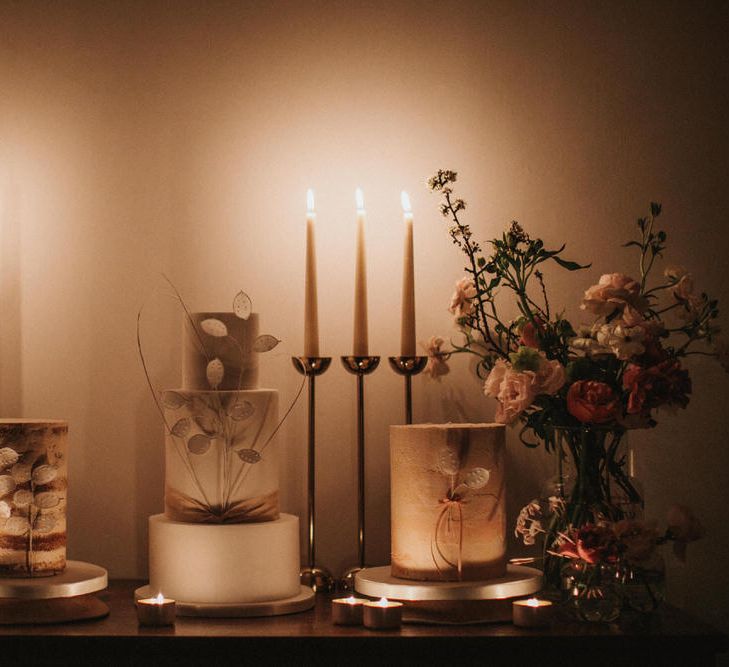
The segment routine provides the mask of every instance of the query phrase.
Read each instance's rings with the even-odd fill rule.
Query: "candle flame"
[[[315,210],[315,204],[314,193],[313,189],[309,188],[306,193],[307,205],[307,214],[314,214]]]
[[[349,604],[355,604],[357,603],[357,599],[352,595],[352,596],[347,597],[345,601]]]
[[[162,593],[160,591],[157,596],[154,599],[155,603],[161,605],[164,603],[165,599]]]
[[[378,607],[379,606],[385,607],[389,605],[389,601],[384,597],[382,597],[377,603]]]
[[[409,196],[407,192],[403,190],[401,193],[401,203],[403,211],[406,215],[412,213],[412,210]]]
[[[527,600],[526,604],[531,607],[538,607],[540,604],[538,599],[534,598],[531,598]]]
[[[362,189],[358,187],[355,191],[356,206],[358,212],[364,212],[364,198]]]

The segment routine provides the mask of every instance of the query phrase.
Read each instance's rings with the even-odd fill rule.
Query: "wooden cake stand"
[[[109,609],[105,603],[95,597],[95,593],[106,589],[108,582],[107,570],[98,566],[80,561],[67,561],[65,570],[59,574],[43,577],[0,577],[0,625],[29,624],[50,624],[104,617],[109,614]]]
[[[402,620],[407,623],[467,624],[511,621],[512,616],[512,600],[532,596],[542,588],[543,575],[540,570],[524,566],[508,565],[506,576],[484,581],[464,581],[442,582],[409,580],[393,577],[389,566],[366,568],[357,573],[355,580],[355,590],[368,597],[379,598],[383,597],[405,603]]]

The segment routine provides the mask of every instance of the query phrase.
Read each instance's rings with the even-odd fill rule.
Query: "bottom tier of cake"
[[[161,592],[167,597],[191,603],[212,604],[228,604],[271,601],[292,597],[299,593],[299,519],[293,515],[283,514],[275,521],[258,523],[220,524],[197,524],[172,521],[162,514],[149,517],[150,562],[150,589],[154,594]]]

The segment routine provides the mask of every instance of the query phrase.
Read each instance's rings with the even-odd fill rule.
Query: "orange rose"
[[[619,405],[619,401],[611,387],[603,382],[587,380],[573,382],[567,393],[567,406],[569,413],[582,423],[592,423],[599,424],[609,422],[617,417]]]

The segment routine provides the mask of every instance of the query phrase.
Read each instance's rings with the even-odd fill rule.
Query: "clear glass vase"
[[[553,450],[556,458],[556,474],[549,483],[562,509],[552,515],[546,529],[544,558],[545,578],[547,586],[557,589],[560,585],[563,559],[552,554],[562,534],[585,525],[636,517],[642,510],[642,498],[628,470],[628,459],[624,447],[625,431],[586,424],[578,427],[552,427],[547,444],[548,449]]]
[[[568,561],[562,568],[562,586],[565,602],[569,610],[577,620],[589,622],[611,622],[616,620],[620,614],[622,603],[622,598],[620,590],[620,574],[618,568],[612,565],[604,564],[591,565],[582,561]]]
[[[619,577],[620,584],[619,589],[626,609],[645,614],[655,612],[665,599],[665,564],[661,554],[654,554],[650,560],[639,565],[627,564],[623,567]]]

